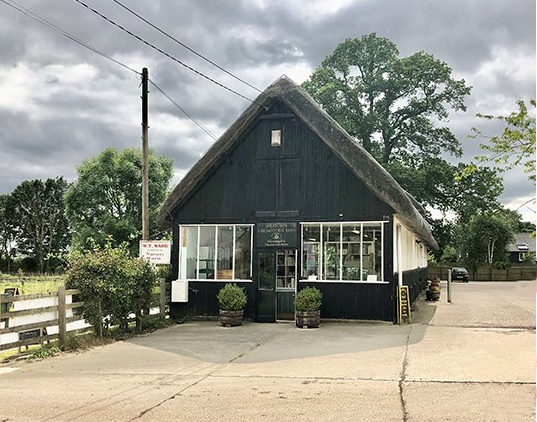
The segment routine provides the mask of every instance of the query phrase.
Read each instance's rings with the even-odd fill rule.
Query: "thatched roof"
[[[313,132],[317,134],[348,167],[378,198],[393,208],[402,222],[424,242],[435,250],[438,246],[432,235],[430,227],[422,215],[423,209],[368,152],[313,100],[301,87],[285,76],[282,76],[267,88],[243,113],[192,168],[175,188],[163,206],[157,219],[157,224],[164,229],[172,227],[171,215],[174,208],[181,205],[202,182],[209,171],[234,144],[240,140],[241,136],[262,113],[276,101],[280,101],[290,108]]]

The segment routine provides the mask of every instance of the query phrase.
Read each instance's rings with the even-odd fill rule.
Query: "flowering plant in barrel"
[[[234,284],[228,283],[220,290],[217,296],[219,304],[220,323],[224,326],[237,326],[242,324],[243,318],[244,308],[247,302],[247,297],[244,289]]]
[[[316,328],[320,326],[320,309],[322,301],[322,294],[320,290],[314,287],[306,287],[298,292],[295,299],[296,319],[296,325],[301,328],[305,327]]]

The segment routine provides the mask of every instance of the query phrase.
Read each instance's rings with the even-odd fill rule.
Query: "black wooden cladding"
[[[174,210],[174,223],[221,222],[256,222],[256,212],[271,212],[273,216],[282,211],[295,211],[295,221],[379,220],[383,216],[393,214],[391,208],[377,198],[315,134],[297,118],[258,120],[234,149],[223,158],[204,182],[183,205]],[[275,129],[282,130],[282,146],[271,146],[271,131]],[[281,105],[279,111],[286,111]]]
[[[393,321],[394,317],[392,307],[392,294],[393,288],[391,283],[381,284],[359,283],[323,282],[316,282],[304,281],[299,283],[299,288],[302,289],[308,286],[317,287],[323,294],[321,310],[321,318],[328,318],[370,320],[376,320]]]
[[[413,303],[418,297],[421,292],[427,287],[428,275],[428,271],[427,267],[423,268],[419,268],[403,272],[403,284],[409,287],[409,291],[411,303]],[[397,274],[396,277],[397,280]]]
[[[170,317],[174,319],[181,319],[196,316],[218,316],[219,312],[219,305],[217,296],[221,288],[225,286],[226,281],[213,281],[207,282],[193,281],[189,281],[189,299],[187,303],[171,303],[170,312]],[[244,289],[248,299],[244,312],[245,317],[254,319],[255,315],[255,300],[254,287],[252,282],[233,282]]]

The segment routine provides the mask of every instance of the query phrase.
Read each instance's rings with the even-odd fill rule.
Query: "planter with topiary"
[[[228,283],[220,290],[217,296],[219,303],[219,319],[222,326],[229,327],[242,325],[243,320],[244,308],[247,302],[247,297],[244,289],[234,284]]]
[[[295,299],[296,319],[296,325],[301,328],[317,328],[320,324],[320,308],[322,299],[322,295],[321,291],[314,287],[306,287],[298,292]]]

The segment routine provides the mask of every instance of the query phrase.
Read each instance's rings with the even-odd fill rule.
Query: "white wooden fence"
[[[73,332],[78,333],[94,329],[92,326],[84,321],[81,310],[84,302],[73,302],[73,297],[81,293],[77,290],[67,290],[62,285],[58,291],[25,295],[7,296],[0,296],[0,350],[6,350],[16,348],[20,351],[22,346],[41,343],[52,340],[58,339],[61,347],[65,344],[66,332]],[[160,293],[152,296],[159,298],[159,307],[151,308],[149,314],[159,314],[164,317],[166,304],[164,280],[160,280]]]

